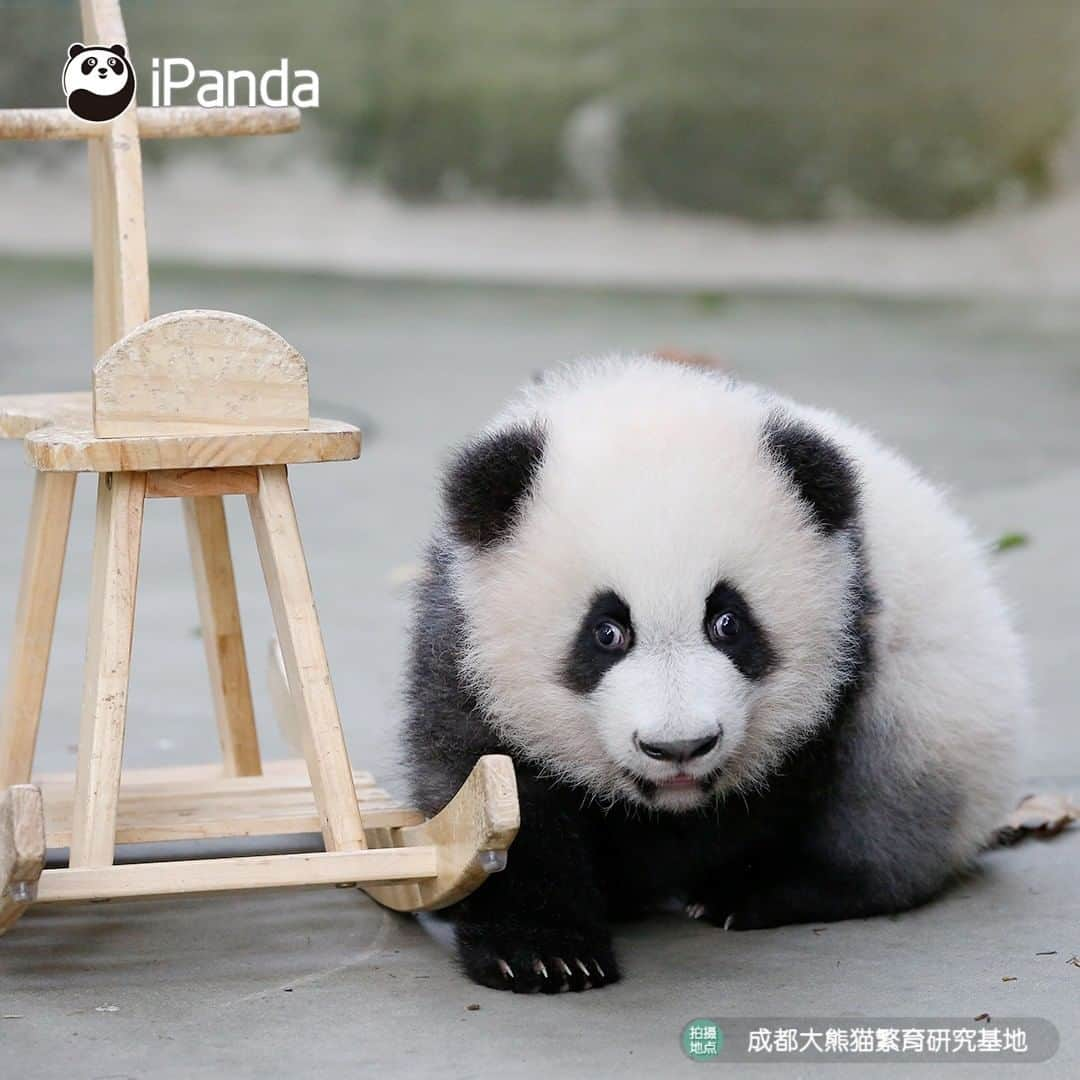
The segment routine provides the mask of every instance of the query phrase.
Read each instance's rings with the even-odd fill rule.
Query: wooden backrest
[[[149,318],[149,277],[138,116],[133,106],[109,124],[104,136],[88,140],[92,219],[94,283],[94,356],[100,356],[108,347]],[[80,0],[83,34],[87,43],[122,44],[127,48],[127,38],[118,0]]]
[[[301,354],[273,330],[250,318],[230,312],[195,310],[166,313],[141,324],[106,350],[95,363],[93,378],[93,417],[95,434],[101,437],[200,434],[306,430],[309,426],[308,368]]]

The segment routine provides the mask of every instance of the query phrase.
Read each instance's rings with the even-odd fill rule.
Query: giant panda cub
[[[852,424],[709,372],[640,357],[579,364],[528,389],[455,458],[444,479],[444,525],[436,534],[415,609],[405,742],[414,796],[428,813],[445,806],[482,754],[509,753],[516,765],[522,822],[507,868],[449,911],[463,967],[481,985],[520,992],[599,988],[620,978],[609,927],[677,897],[691,916],[734,931],[899,912],[929,899],[973,861],[1011,803],[1015,728],[1026,712],[1026,686],[1018,647],[980,547],[940,493],[906,462]]]

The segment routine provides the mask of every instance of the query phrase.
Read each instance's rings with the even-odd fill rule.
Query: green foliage
[[[307,121],[321,127],[328,152],[346,171],[367,170],[407,199],[459,198],[473,193],[539,201],[573,193],[565,145],[568,122],[582,105],[604,101],[616,127],[607,187],[624,202],[723,212],[766,221],[868,212],[929,221],[956,217],[1016,191],[1038,193],[1048,185],[1050,156],[1080,101],[1080,5],[1051,0],[909,0],[833,0],[806,5],[757,2],[709,4],[694,0],[320,0],[315,2],[124,0],[132,51],[146,87],[150,56],[187,56],[201,67],[266,69],[282,58],[320,72],[323,104]],[[5,18],[4,64],[0,64],[0,104],[4,106],[60,104],[59,76],[67,43],[78,35],[74,0],[0,0]]]

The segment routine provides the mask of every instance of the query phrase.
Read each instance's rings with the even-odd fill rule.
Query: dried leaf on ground
[[[1024,796],[997,833],[996,842],[998,846],[1010,846],[1030,836],[1046,839],[1056,836],[1074,822],[1080,820],[1080,804],[1070,796],[1059,793],[1044,793]]]

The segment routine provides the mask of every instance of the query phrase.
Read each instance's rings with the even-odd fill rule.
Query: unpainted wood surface
[[[307,791],[310,787],[307,761],[291,757],[262,762],[262,773],[256,777],[228,777],[219,761],[212,765],[183,765],[155,766],[143,769],[124,769],[122,792],[137,798],[166,798],[204,794],[209,797],[258,793],[266,795]],[[68,798],[76,775],[68,771],[39,773],[33,780],[44,792],[46,802]],[[356,788],[375,787],[375,778],[368,771],[356,770],[352,773]]]
[[[224,505],[221,495],[184,498],[183,509],[199,609],[202,635],[225,770],[228,775],[249,776],[261,773],[261,761]],[[257,491],[258,477],[252,470],[251,485]]]
[[[119,473],[102,475],[99,481],[89,613],[89,626],[75,788],[75,807],[72,827],[71,862],[72,867],[107,867],[113,860],[115,826],[122,759],[145,490],[145,473]]]
[[[88,416],[83,421],[40,428],[28,435],[25,441],[27,457],[32,466],[43,471],[110,472],[274,465],[299,463],[352,460],[360,455],[361,437],[360,431],[348,423],[312,418],[308,430],[236,434],[207,434],[97,438]]]
[[[353,850],[366,844],[347,753],[285,466],[259,468],[259,492],[247,499],[293,704],[301,730],[303,748],[323,824],[324,839],[328,850]]]
[[[12,786],[0,791],[0,895],[5,894],[14,883],[33,883],[37,881],[44,866],[45,854],[45,829],[42,796],[40,790],[33,785],[21,784]]]
[[[45,834],[41,795],[37,788],[27,785],[17,785],[0,792],[0,936],[12,927],[30,904],[12,896],[9,890],[16,883],[36,885],[45,864]]]
[[[255,467],[161,470],[148,473],[146,498],[187,498],[217,496],[228,494],[253,494],[257,489],[258,481]]]
[[[86,42],[117,43],[127,44],[126,33],[122,19],[119,0],[80,0],[80,7],[84,38]]]
[[[114,342],[149,318],[149,281],[139,133],[135,106],[131,107],[109,124],[103,135],[88,142],[94,279],[94,355],[100,355]],[[128,45],[118,0],[79,0],[84,41]]]
[[[75,488],[76,474],[36,473],[29,526],[24,554],[10,658],[0,717],[0,788],[13,784],[25,784],[30,780],[51,648]]]
[[[185,790],[170,790],[151,784],[132,785],[125,780],[121,783],[117,819],[117,844],[216,838],[320,833],[321,823],[310,786],[273,786],[242,782],[225,789],[189,783]],[[357,774],[357,800],[369,833],[377,826],[399,826],[418,824],[424,818],[417,810],[402,806],[385,791],[364,780],[364,774]],[[70,780],[65,784],[50,784],[43,787],[48,844],[52,849],[69,845],[74,794]]]
[[[135,328],[98,358],[93,371],[94,433],[104,437],[225,432],[304,430],[309,422],[307,365],[300,353],[267,326],[245,316],[223,311],[187,310],[160,315]]]
[[[0,439],[21,439],[44,426],[72,424],[83,427],[90,416],[91,396],[89,392],[36,394],[0,395]]]
[[[211,108],[196,106],[140,107],[135,110],[139,137],[143,139],[246,136],[282,134],[299,130],[302,111],[295,107],[254,106]],[[20,108],[0,110],[0,140],[74,140],[103,138],[111,125],[81,120],[65,108]]]
[[[459,791],[447,806],[434,817],[417,825],[387,829],[380,842],[389,842],[398,847],[433,846],[439,855],[438,874],[430,880],[396,886],[385,886],[365,889],[377,901],[396,910],[435,910],[457,902],[483,883],[489,874],[481,862],[481,851],[506,852],[521,826],[516,781],[512,760],[505,755],[487,755],[480,759]]]
[[[262,433],[100,438],[94,434],[91,417],[91,395],[87,392],[0,396],[0,438],[25,439],[28,463],[42,471],[102,472],[167,470],[180,471],[356,459],[361,451],[361,432],[350,424],[319,418],[311,419],[308,430]]]
[[[9,896],[0,896],[0,936],[7,932],[18,920],[30,905],[24,902],[15,901]]]
[[[165,862],[134,863],[100,868],[46,869],[39,880],[38,901],[42,903],[118,898],[128,898],[252,889],[430,878],[436,873],[437,857],[434,847],[416,848],[287,854]]]

